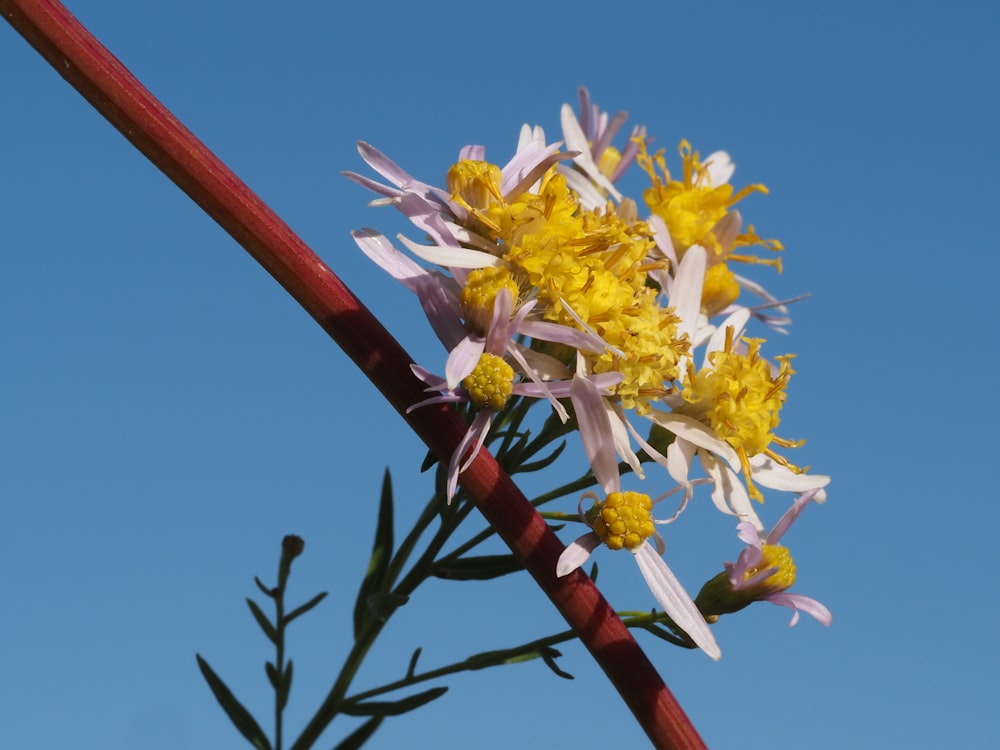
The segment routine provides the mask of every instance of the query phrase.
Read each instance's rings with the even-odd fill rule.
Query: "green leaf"
[[[407,603],[409,599],[409,596],[391,593],[376,593],[369,596],[366,602],[366,606],[368,611],[368,617],[373,616],[377,617],[382,622],[386,621],[397,608]]]
[[[354,704],[349,702],[343,705],[341,709],[344,714],[355,716],[396,716],[418,708],[436,699],[448,691],[448,687],[438,687],[408,697],[397,701],[372,701]]]
[[[489,580],[523,570],[523,565],[511,554],[489,555],[460,558],[452,560],[446,559],[434,563],[431,568],[431,574],[439,578],[451,580]]]
[[[554,658],[561,656],[561,652],[550,646],[537,644],[526,644],[518,647],[484,652],[472,656],[465,660],[465,668],[471,671],[485,669],[501,665],[521,663],[541,658],[556,674],[567,679],[573,679],[572,675],[562,671],[555,663]]]
[[[436,456],[432,451],[428,451],[420,467],[419,471],[422,473],[426,471],[432,467],[438,460]]]
[[[685,634],[681,635],[682,631],[677,632],[654,623],[655,624],[644,625],[639,627],[655,636],[674,645],[691,649],[696,648],[696,644]]]
[[[266,662],[265,666],[265,670],[272,688],[277,692],[279,688],[279,678],[277,670],[274,664],[270,662]]]
[[[251,599],[247,597],[246,601],[252,613],[258,624],[272,643],[277,643],[277,632],[274,626],[256,603]]]
[[[254,577],[254,580],[259,589],[268,597],[273,599],[276,595],[276,590],[266,587],[261,581],[258,577]]]
[[[564,440],[554,449],[550,455],[542,459],[532,462],[524,464],[518,468],[518,473],[535,472],[546,468],[558,458],[566,447],[566,443]]]
[[[356,750],[362,746],[374,733],[385,719],[380,716],[371,719],[363,724],[337,745],[333,750]]]
[[[419,658],[422,652],[422,648],[418,647],[411,657],[406,674],[406,680],[412,679],[415,673],[416,666]]]
[[[356,639],[364,627],[370,615],[370,601],[372,594],[383,593],[394,544],[393,535],[393,497],[390,473],[386,470],[383,482],[374,542],[366,573],[359,590],[354,610],[354,633]]]
[[[277,688],[277,694],[278,706],[280,710],[284,709],[287,703],[292,682],[293,668],[293,664],[290,658],[281,677],[280,685]]]
[[[554,660],[562,654],[556,649],[546,648],[541,655],[543,662],[558,676],[565,679],[571,680],[575,679],[573,675],[560,669]]]
[[[309,611],[317,605],[327,596],[327,592],[322,592],[284,617],[284,621],[286,625],[301,615]]]
[[[271,745],[252,715],[242,706],[222,680],[216,674],[200,655],[196,655],[197,662],[204,677],[218,702],[239,732],[258,750],[271,750]]]

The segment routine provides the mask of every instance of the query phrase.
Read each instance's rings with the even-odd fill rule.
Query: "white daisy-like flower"
[[[687,592],[667,565],[657,548],[663,544],[650,514],[652,499],[642,493],[622,491],[615,449],[610,439],[611,426],[601,393],[594,384],[583,378],[575,378],[570,389],[570,395],[578,421],[583,445],[596,479],[605,497],[584,516],[593,530],[576,540],[565,549],[557,563],[557,576],[564,576],[579,568],[594,550],[603,543],[613,549],[627,549],[632,553],[642,575],[653,596],[673,622],[689,636],[693,642],[714,660],[721,658],[721,651],[707,623]]]

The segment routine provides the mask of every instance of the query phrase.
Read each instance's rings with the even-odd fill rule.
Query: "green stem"
[[[285,634],[284,607],[284,587],[280,587],[275,599],[276,609],[276,661],[275,665],[278,683],[275,689],[275,750],[282,750],[283,712],[283,704],[281,687],[284,671],[284,638]]]
[[[539,652],[543,649],[577,639],[576,631],[566,630],[561,632],[514,647],[477,654],[464,660],[421,673],[411,675],[381,686],[367,690],[344,699],[344,703],[355,704],[397,690],[442,677],[467,671],[474,671],[505,664],[517,657]],[[631,612],[627,613],[621,612],[621,616],[625,625],[630,628],[648,628],[656,624],[672,622],[664,613]],[[682,647],[691,648],[688,644],[677,638],[674,643]]]
[[[306,750],[311,747],[339,712],[347,692],[365,657],[391,616],[383,618],[371,618],[358,635],[335,682],[321,705],[290,750]],[[457,508],[452,516],[443,518],[441,526],[429,542],[427,547],[405,576],[393,590],[392,594],[408,597],[428,578],[436,557],[453,532],[474,506],[467,502],[463,507]],[[435,496],[428,504],[413,530],[397,551],[390,565],[393,577],[398,574],[410,552],[415,546],[421,533],[437,514],[437,509],[444,500]]]

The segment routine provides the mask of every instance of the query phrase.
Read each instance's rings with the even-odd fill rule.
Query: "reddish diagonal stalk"
[[[424,408],[406,416],[405,408],[425,396],[409,369],[410,357],[314,253],[275,214],[178,121],[58,2],[39,0],[0,0],[0,10],[13,27],[89,102],[246,249],[322,326],[372,381],[441,461],[446,461],[466,428],[451,410]],[[464,489],[578,634],[623,697],[657,748],[704,749],[701,739],[641,649],[588,578],[579,571],[560,580],[553,574],[562,546],[527,500],[488,454],[482,453],[461,478]]]

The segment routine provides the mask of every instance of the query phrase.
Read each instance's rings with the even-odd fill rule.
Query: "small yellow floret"
[[[793,585],[796,579],[796,567],[788,549],[784,546],[763,544],[761,549],[762,559],[758,565],[747,569],[744,576],[744,580],[748,580],[759,573],[775,567],[778,569],[774,573],[755,585],[752,590],[755,596],[761,596],[771,593],[785,591]]]
[[[511,396],[515,374],[513,368],[500,357],[489,353],[484,353],[471,374],[462,380],[463,387],[468,391],[471,403],[479,408],[487,408],[497,412],[504,407]]]
[[[586,515],[594,531],[611,550],[619,550],[623,548],[633,551],[637,549],[650,537],[655,534],[655,526],[651,515],[652,501],[648,495],[631,491],[610,493],[604,501],[595,503]]]
[[[502,171],[499,166],[483,161],[463,160],[451,166],[446,177],[446,183],[449,191],[454,199],[468,208],[483,210],[498,202],[504,202],[501,191]]]
[[[507,268],[500,266],[472,270],[468,275],[466,283],[460,293],[459,299],[461,311],[467,329],[476,334],[485,335],[492,319],[494,304],[497,294],[503,289],[508,289],[513,303],[517,303],[519,293],[518,286]]]
[[[621,161],[622,155],[618,149],[609,145],[604,150],[601,155],[597,164],[598,170],[606,177],[611,178]]]
[[[737,299],[740,292],[740,287],[733,274],[724,262],[709,266],[705,275],[701,301],[702,309],[708,317],[713,317]]]

